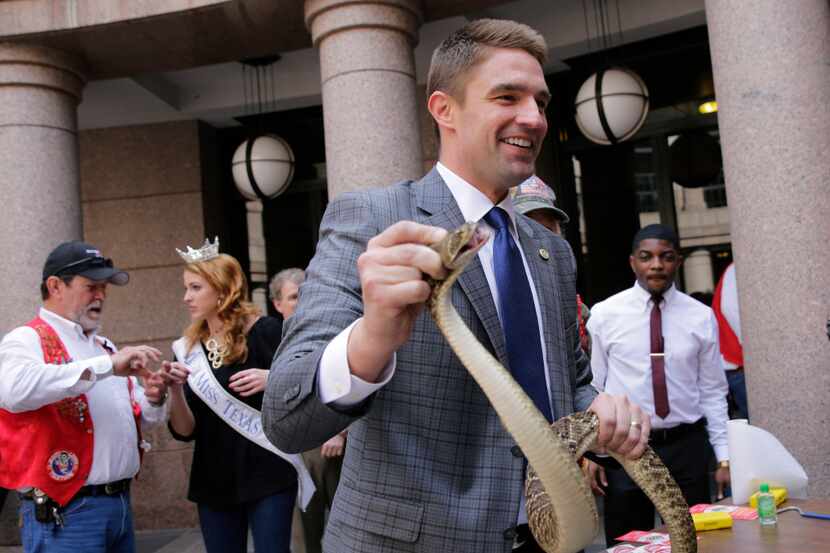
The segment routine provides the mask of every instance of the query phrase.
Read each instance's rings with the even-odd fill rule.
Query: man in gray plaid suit
[[[313,449],[349,425],[349,439],[341,477],[324,540],[325,552],[505,552],[520,545],[516,533],[527,527],[521,492],[526,462],[475,381],[462,366],[422,306],[430,293],[422,274],[437,276],[443,271],[437,254],[426,246],[466,220],[478,221],[497,204],[512,220],[511,236],[519,243],[533,293],[544,362],[544,378],[554,419],[588,407],[600,415],[602,445],[634,458],[643,452],[649,432],[648,417],[624,398],[597,394],[590,385],[590,370],[579,344],[575,303],[573,254],[564,240],[512,209],[507,191],[530,176],[547,128],[545,110],[549,96],[541,65],[548,50],[541,35],[524,25],[508,21],[478,20],[453,33],[434,53],[428,80],[428,107],[438,127],[441,145],[438,165],[419,181],[340,195],[330,203],[321,226],[319,245],[301,290],[298,311],[288,322],[263,402],[263,425],[270,440],[282,450],[296,452]],[[493,246],[488,242],[451,291],[453,304],[475,335],[506,367],[508,362],[494,279]],[[536,551],[530,538],[522,551]]]

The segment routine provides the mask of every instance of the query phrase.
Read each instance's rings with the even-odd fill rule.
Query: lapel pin
[[[549,252],[544,248],[540,248],[538,252],[540,257],[544,260],[549,260],[550,256]]]

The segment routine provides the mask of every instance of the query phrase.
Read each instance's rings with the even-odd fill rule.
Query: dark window
[[[723,170],[721,169],[720,173],[716,179],[711,183],[704,187],[704,198],[707,208],[727,207],[727,202],[725,188]]]
[[[647,212],[655,212],[659,210],[657,184],[656,175],[654,170],[653,147],[639,144],[634,149],[634,182],[638,205],[638,210],[640,213]]]
[[[652,173],[640,173],[635,175],[635,184],[638,202],[638,207],[640,212],[654,212],[658,211],[658,195],[655,175]]]

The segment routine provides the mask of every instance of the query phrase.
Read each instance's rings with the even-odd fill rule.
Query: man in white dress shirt
[[[130,277],[92,246],[78,241],[63,243],[50,253],[45,263],[41,288],[43,306],[34,320],[9,332],[0,343],[0,486],[18,490],[21,500],[22,540],[25,552],[46,551],[53,553],[129,553],[135,550],[129,495],[129,482],[140,469],[141,423],[156,423],[164,420],[166,389],[159,376],[146,374],[149,364],[160,359],[160,351],[145,345],[127,347],[117,352],[112,342],[97,334],[109,284],[125,285]],[[139,374],[148,375],[143,389],[135,377]]]
[[[633,241],[630,265],[637,278],[635,285],[595,305],[587,327],[593,339],[591,360],[594,387],[607,393],[626,395],[650,415],[652,429],[650,445],[666,464],[690,505],[710,502],[707,468],[709,444],[713,447],[719,464],[715,477],[720,489],[729,479],[726,426],[727,418],[727,386],[720,357],[717,322],[711,309],[674,288],[674,275],[682,261],[677,237],[673,230],[663,225],[649,225],[638,232]],[[589,473],[594,492],[605,495],[605,529],[608,546],[616,538],[632,529],[648,530],[654,526],[654,507],[645,495],[620,468],[605,470],[589,462]]]

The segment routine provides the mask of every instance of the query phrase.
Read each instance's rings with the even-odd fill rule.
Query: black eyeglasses
[[[81,259],[65,265],[54,271],[53,272],[53,276],[57,276],[61,273],[71,268],[87,263],[92,266],[96,266],[112,268],[113,267],[113,263],[111,259],[98,256],[94,256]]]

